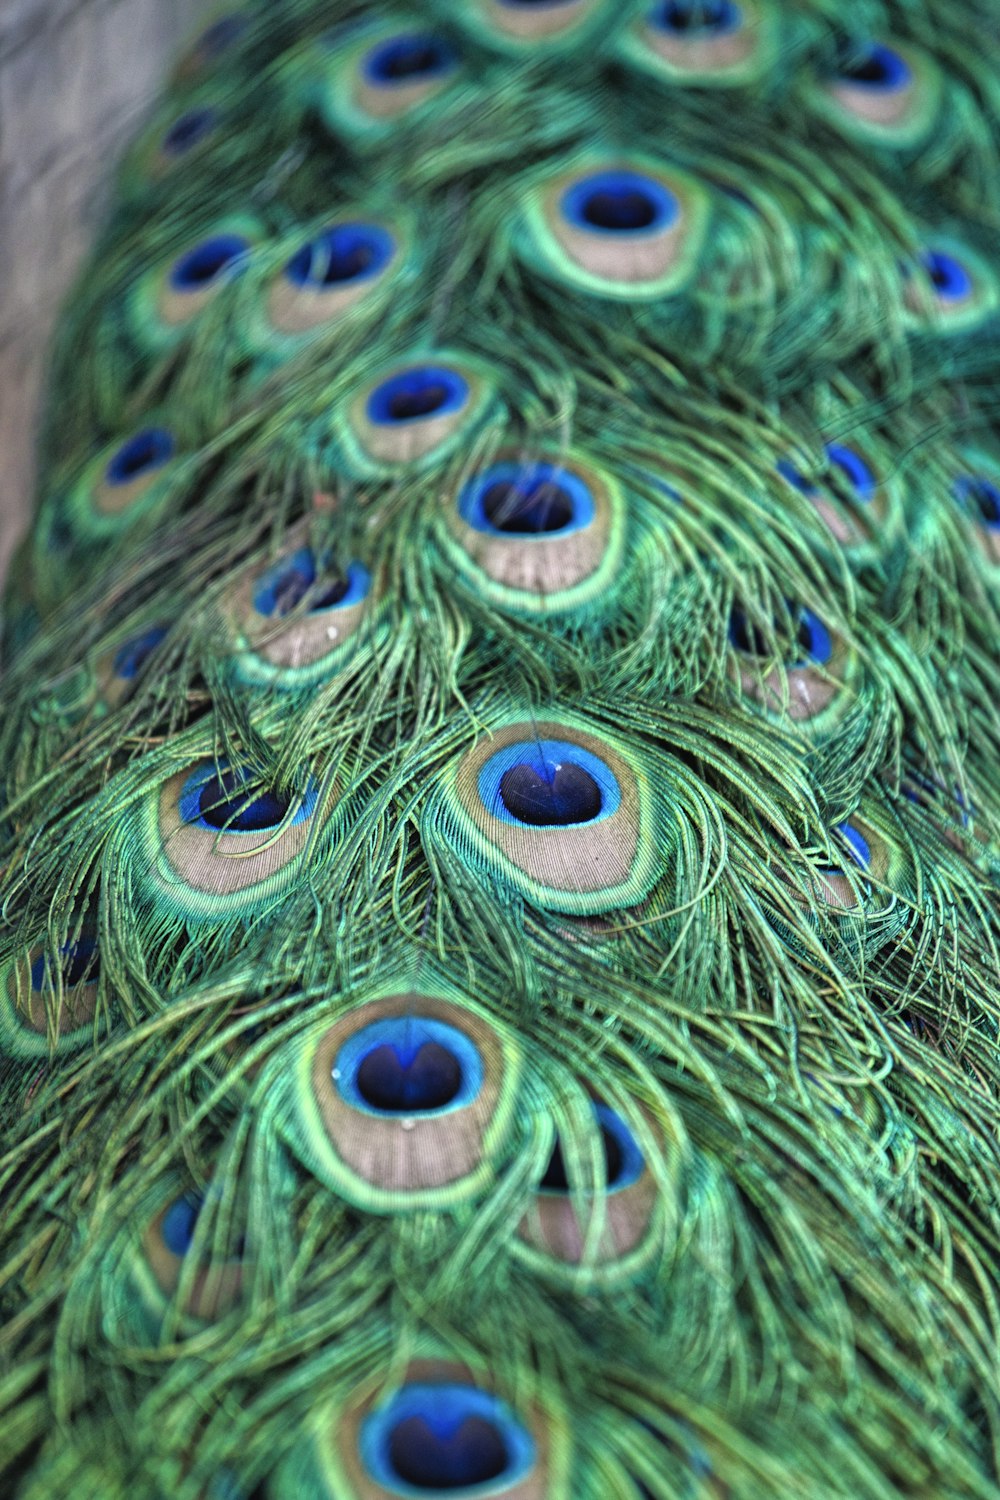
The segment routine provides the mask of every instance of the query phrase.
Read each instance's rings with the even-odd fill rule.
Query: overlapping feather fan
[[[1000,1134],[997,941],[1000,665],[1000,45],[995,4],[976,0],[479,0],[378,10],[347,0],[278,0],[220,13],[181,63],[169,98],[122,168],[117,209],[68,305],[55,352],[37,524],[18,561],[7,607],[0,1027],[4,1108],[0,1456],[18,1500],[375,1500],[436,1495],[542,1500],[966,1499],[1000,1494]]]

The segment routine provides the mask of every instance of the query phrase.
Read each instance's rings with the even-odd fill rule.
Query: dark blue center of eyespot
[[[665,228],[677,218],[678,200],[655,179],[636,172],[626,171],[607,171],[589,175],[572,184],[564,193],[561,200],[561,212],[568,223],[584,230],[615,235],[654,232]]]
[[[832,443],[825,446],[826,456],[846,477],[859,500],[866,503],[871,501],[877,487],[873,472],[863,458],[854,450],[842,444]]]
[[[837,830],[848,845],[852,856],[856,863],[866,869],[870,864],[871,857],[869,844],[857,828],[846,822],[839,825]]]
[[[415,33],[391,38],[372,49],[363,60],[363,72],[367,82],[379,85],[402,83],[438,76],[452,68],[457,61],[455,51],[447,42],[429,33]]]
[[[206,58],[215,59],[231,46],[246,32],[249,23],[246,18],[237,13],[222,17],[211,25],[202,33],[197,46]]]
[[[982,475],[965,475],[956,480],[953,488],[955,496],[964,507],[972,511],[977,519],[990,528],[1000,527],[1000,487]]]
[[[804,654],[805,660],[797,658],[790,664],[796,668],[807,663],[825,665],[832,657],[832,640],[826,627],[813,612],[804,607],[797,610],[790,610],[795,624],[795,644]],[[767,632],[738,607],[734,607],[731,612],[728,632],[730,643],[742,654],[764,658],[772,652]],[[783,622],[775,620],[775,634],[779,640],[783,630]]]
[[[533,826],[566,826],[592,821],[602,810],[601,790],[596,780],[584,767],[570,762],[565,762],[554,768],[544,764],[521,763],[506,770],[500,778],[499,793],[504,805],[510,814],[520,822]]]
[[[911,78],[911,70],[902,57],[892,49],[882,44],[876,44],[863,53],[845,54],[838,64],[837,73],[840,78],[850,83],[868,88],[875,92],[894,92],[906,86]]]
[[[366,414],[369,420],[380,425],[391,425],[432,416],[444,416],[461,410],[469,395],[468,383],[457,371],[446,366],[427,365],[412,367],[390,377],[376,386],[369,396],[366,405]]]
[[[459,497],[458,509],[462,519],[476,530],[495,535],[528,536],[545,536],[579,530],[591,523],[596,512],[589,488],[578,475],[547,462],[528,464],[503,462],[491,466],[466,484]]]
[[[174,454],[175,444],[173,436],[166,428],[150,427],[141,430],[120,446],[112,456],[105,469],[105,481],[112,487],[123,486],[167,463]]]
[[[815,494],[815,488],[788,459],[783,458],[778,460],[775,467],[778,474],[798,491],[804,494]]]
[[[190,1248],[194,1238],[197,1221],[203,1205],[203,1195],[191,1191],[174,1200],[167,1209],[161,1221],[161,1236],[164,1244],[171,1253],[179,1258],[184,1256]]]
[[[168,634],[167,627],[156,626],[124,643],[115,654],[113,665],[115,675],[120,678],[130,680],[136,677],[150,655]]]
[[[198,800],[198,812],[202,821],[215,829],[237,832],[262,831],[277,827],[284,820],[290,805],[290,798],[270,791],[254,794],[247,790],[247,778],[236,770],[227,769],[203,782]]]
[[[417,1115],[465,1107],[477,1097],[483,1081],[483,1060],[476,1045],[462,1030],[436,1018],[417,1014],[385,1018],[368,1024],[345,1041],[336,1058],[332,1077],[341,1096],[353,1107],[381,1114]]]
[[[426,1042],[409,1055],[393,1044],[380,1045],[365,1057],[356,1075],[357,1089],[367,1104],[382,1111],[409,1113],[443,1108],[455,1098],[461,1088],[462,1072],[459,1058],[437,1042]]]
[[[307,598],[309,612],[317,612],[338,607],[345,608],[358,603],[366,596],[370,579],[369,573],[360,563],[352,562],[346,570],[346,576],[334,576],[317,584],[317,563],[312,549],[305,547],[283,559],[262,574],[255,584],[253,595],[254,608],[261,615],[280,618],[286,615]]]
[[[594,1112],[600,1131],[605,1163],[605,1180],[607,1189],[611,1191],[629,1186],[639,1178],[645,1165],[640,1148],[622,1117],[605,1105],[595,1105]],[[539,1191],[555,1194],[567,1194],[570,1190],[570,1183],[561,1143],[557,1139],[545,1173],[539,1184]]]
[[[83,983],[95,983],[99,977],[100,967],[100,957],[97,943],[93,938],[81,937],[75,942],[64,946],[61,950],[61,972],[63,983],[68,989]],[[39,993],[43,987],[47,966],[46,956],[42,953],[34,961],[31,968],[32,989]]]
[[[481,1488],[501,1479],[508,1489],[528,1477],[535,1463],[536,1449],[532,1436],[497,1397],[476,1387],[456,1384],[414,1384],[403,1386],[385,1406],[365,1417],[359,1436],[360,1456],[369,1474],[381,1487],[393,1491],[437,1493],[459,1491],[479,1495]]]
[[[972,278],[960,261],[946,252],[930,250],[922,254],[921,262],[939,298],[946,303],[962,300],[972,292]]]
[[[296,286],[316,290],[372,278],[380,273],[389,263],[395,251],[395,243],[390,233],[379,225],[358,222],[340,224],[329,227],[303,246],[286,265],[283,275]]]
[[[191,292],[203,290],[224,272],[232,270],[250,249],[250,243],[245,237],[230,233],[223,233],[206,238],[176,260],[170,271],[170,284],[176,291]]]
[[[660,30],[683,34],[708,32],[717,35],[731,32],[738,29],[742,22],[741,9],[731,0],[665,0],[655,6],[649,17],[650,24]]]
[[[217,111],[209,106],[188,110],[175,120],[165,134],[161,143],[162,150],[169,155],[178,156],[184,154],[206,139],[215,127],[218,117]]]

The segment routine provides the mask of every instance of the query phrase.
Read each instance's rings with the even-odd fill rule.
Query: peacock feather
[[[66,309],[52,356],[36,521],[7,588],[1,755],[0,1087],[6,1138],[0,1166],[0,1472],[16,1500],[757,1500],[986,1500],[1000,1493],[1000,258],[1000,54],[993,0],[445,0],[372,9],[360,0],[249,0],[218,12],[178,64],[167,96],[120,167],[117,201]]]

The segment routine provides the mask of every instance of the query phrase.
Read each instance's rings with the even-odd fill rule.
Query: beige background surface
[[[30,512],[35,421],[44,368],[44,353],[54,317],[101,213],[111,165],[153,100],[182,41],[218,5],[207,0],[0,0],[0,578]]]

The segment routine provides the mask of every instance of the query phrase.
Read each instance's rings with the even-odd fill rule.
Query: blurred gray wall
[[[28,516],[32,489],[34,431],[47,342],[55,314],[102,210],[110,166],[149,108],[181,43],[217,5],[207,0],[0,0],[0,578]]]

